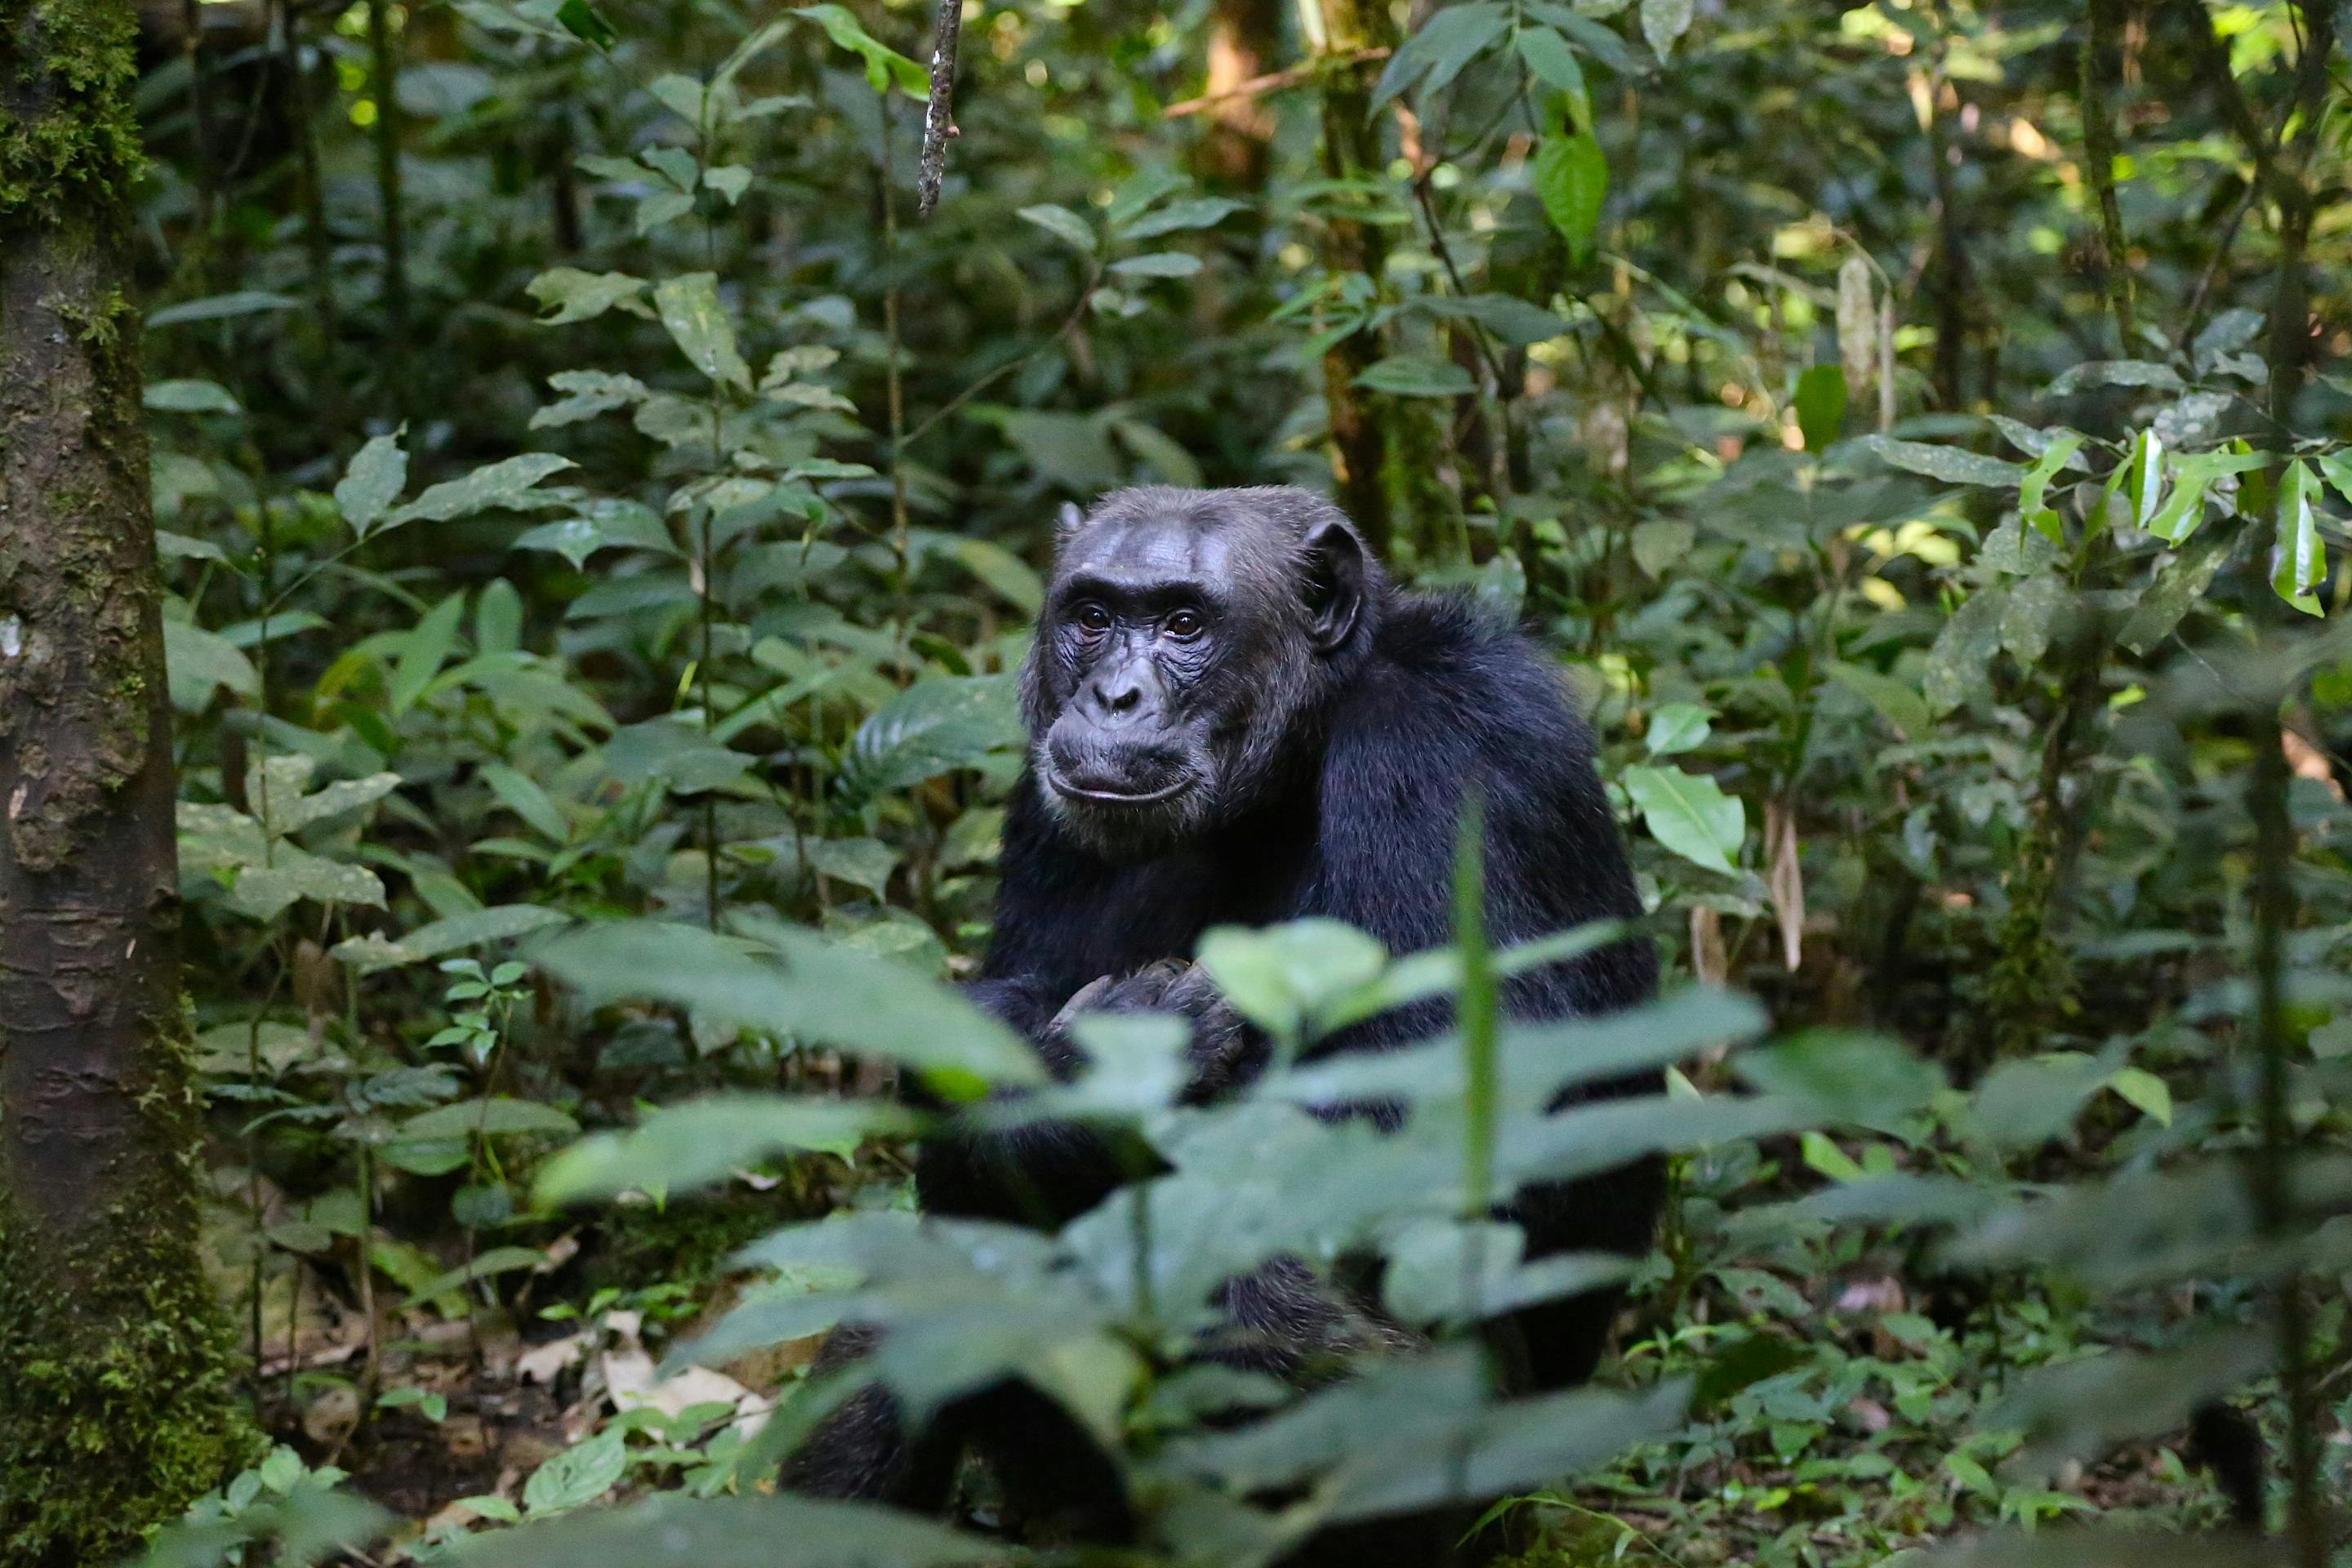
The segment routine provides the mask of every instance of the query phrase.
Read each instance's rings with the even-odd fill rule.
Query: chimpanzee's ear
[[[1065,500],[1058,510],[1054,533],[1054,544],[1057,552],[1078,531],[1084,521],[1084,513],[1075,503]]]
[[[1330,655],[1348,644],[1363,612],[1367,593],[1368,566],[1364,545],[1350,525],[1333,518],[1312,526],[1305,542],[1303,601],[1308,616],[1309,637],[1318,654]]]

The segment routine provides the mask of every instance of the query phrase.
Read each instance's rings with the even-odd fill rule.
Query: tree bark
[[[123,294],[139,138],[128,105],[135,11],[128,0],[0,0],[0,1562],[42,1566],[110,1562],[246,1458],[248,1431],[232,1401],[225,1319],[197,1257],[194,1103],[177,971],[173,777],[134,311]]]
[[[1376,175],[1381,166],[1380,134],[1368,110],[1378,62],[1358,58],[1365,49],[1396,41],[1387,13],[1367,0],[1318,0],[1324,35],[1318,52],[1324,172],[1332,180]],[[1373,395],[1354,385],[1356,377],[1381,356],[1377,332],[1368,328],[1339,342],[1324,353],[1323,368],[1338,500],[1376,551],[1386,555],[1392,542],[1392,521],[1382,477],[1387,447]],[[1357,271],[1370,277],[1377,289],[1385,272],[1386,243],[1377,226],[1335,216],[1326,223],[1325,263],[1333,275]]]

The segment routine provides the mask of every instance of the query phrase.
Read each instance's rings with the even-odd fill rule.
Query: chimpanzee
[[[1205,928],[1324,915],[1353,923],[1402,954],[1448,941],[1457,821],[1468,789],[1484,801],[1488,932],[1502,945],[1640,910],[1586,729],[1557,669],[1534,645],[1458,598],[1395,589],[1336,507],[1303,489],[1127,489],[1066,520],[1021,693],[1033,750],[1006,816],[994,933],[972,998],[1030,1038],[1057,1075],[1083,1061],[1065,1026],[1073,1011],[1160,1008],[1192,1016],[1195,1097],[1244,1082],[1265,1064],[1266,1046],[1223,1008],[1189,957]],[[944,1411],[919,1442],[900,1442],[887,1400],[874,1394],[845,1409],[798,1458],[789,1479],[802,1490],[940,1505],[965,1443],[989,1455],[1013,1509],[1055,1510],[1073,1529],[1116,1538],[1128,1524],[1114,1474],[1035,1393],[1011,1384]],[[1096,1205],[1130,1173],[1121,1153],[1076,1126],[933,1140],[918,1155],[919,1198],[931,1214],[1057,1226]],[[1527,1231],[1530,1257],[1569,1249],[1646,1250],[1661,1193],[1655,1162],[1520,1197],[1509,1213]],[[1307,1351],[1393,1331],[1318,1298],[1305,1269],[1279,1265],[1227,1287],[1223,1305],[1261,1347],[1233,1359],[1286,1372]],[[1508,982],[1503,1002],[1513,1016],[1539,1018],[1621,1009],[1652,994],[1656,962],[1647,941],[1626,939]],[[1619,1293],[1612,1291],[1527,1310],[1496,1331],[1520,1389],[1554,1389],[1588,1377],[1602,1348]],[[1428,1036],[1446,1026],[1442,1002],[1386,1014],[1323,1042],[1323,1050],[1379,1049]]]

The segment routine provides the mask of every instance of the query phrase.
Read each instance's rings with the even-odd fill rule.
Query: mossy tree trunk
[[[234,1402],[222,1312],[196,1255],[193,1101],[178,984],[173,764],[135,329],[122,284],[130,236],[128,193],[141,159],[128,101],[135,13],[130,0],[0,0],[0,1562],[28,1568],[110,1563],[244,1458],[247,1430]]]

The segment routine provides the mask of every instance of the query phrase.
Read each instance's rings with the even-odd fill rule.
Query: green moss
[[[128,1181],[95,1217],[62,1235],[0,1202],[0,1560],[16,1568],[79,1568],[120,1560],[161,1524],[256,1458],[261,1445],[233,1387],[232,1348],[224,1314],[193,1247],[195,1171],[190,1159],[158,1159],[143,1180]],[[184,1047],[167,1035],[155,1043],[155,1074],[136,1101],[147,1135],[168,1138],[191,1131]]]
[[[7,37],[0,104],[42,104],[29,115],[0,107],[0,220],[28,216],[37,223],[53,223],[74,205],[120,205],[144,165],[138,126],[129,100],[137,8],[118,0],[0,0],[0,35]]]

